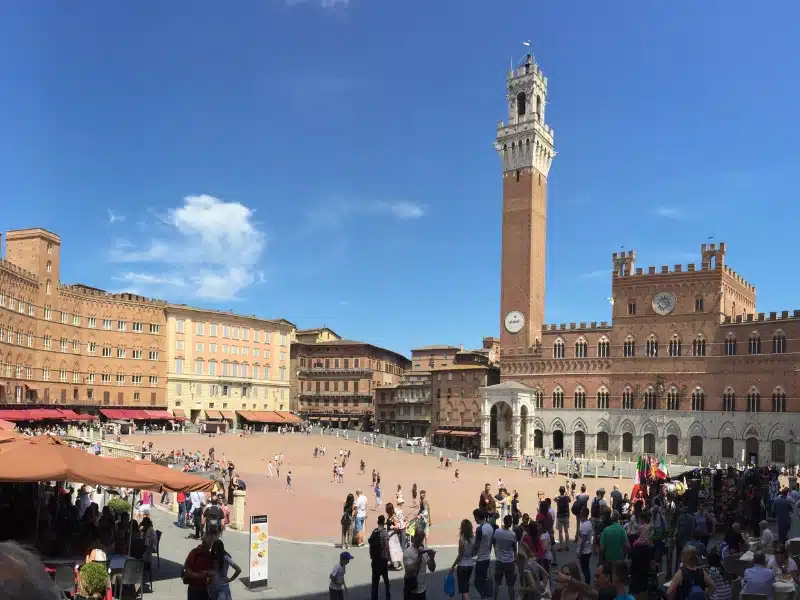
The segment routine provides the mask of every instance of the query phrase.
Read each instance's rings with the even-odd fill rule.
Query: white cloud
[[[423,217],[426,213],[425,208],[421,205],[409,202],[383,202],[361,203],[338,199],[315,206],[306,214],[310,227],[317,229],[337,229],[343,226],[348,219],[368,215],[386,216],[400,220],[411,220]]]
[[[341,9],[348,8],[350,4],[350,0],[285,0],[284,4],[288,7],[292,7],[310,3],[318,4],[318,6],[324,9]]]
[[[583,273],[579,276],[583,279],[592,279],[610,276],[611,272],[611,268],[607,269],[599,269]]]
[[[113,262],[138,266],[119,275],[115,278],[139,289],[146,289],[150,295],[167,297],[179,290],[182,294],[207,299],[230,299],[256,281],[264,282],[264,275],[257,267],[265,248],[266,237],[253,220],[254,210],[238,202],[229,202],[207,195],[185,197],[183,205],[159,216],[157,226],[152,226],[158,233],[138,245],[126,240],[117,240],[110,250],[109,257]]]
[[[125,216],[116,214],[110,209],[108,209],[108,220],[109,224],[113,224],[119,222],[125,222]]]
[[[655,209],[653,214],[658,217],[675,220],[681,219],[685,215],[679,208],[675,207],[662,206]]]

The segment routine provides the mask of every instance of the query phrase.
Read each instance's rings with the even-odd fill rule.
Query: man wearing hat
[[[344,600],[345,594],[347,587],[344,580],[347,564],[355,558],[349,552],[345,551],[340,554],[339,562],[335,565],[330,574],[329,593],[330,600]]]

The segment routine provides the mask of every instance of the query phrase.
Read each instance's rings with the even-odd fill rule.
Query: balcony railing
[[[331,399],[344,398],[353,398],[366,401],[372,401],[372,394],[364,392],[346,391],[301,391],[299,395],[301,399],[323,399],[327,398]]]
[[[298,377],[303,378],[311,376],[335,376],[339,377],[354,376],[362,376],[366,378],[371,378],[374,370],[367,367],[343,367],[307,366],[298,368]]]

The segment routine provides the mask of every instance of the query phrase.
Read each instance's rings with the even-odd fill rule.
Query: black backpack
[[[238,484],[238,490],[242,491],[246,491],[247,487],[245,482],[241,479],[239,479]]]
[[[592,519],[596,519],[600,517],[600,509],[599,498],[595,497],[591,505],[590,512]]]
[[[557,511],[557,517],[565,517],[569,515],[569,497],[565,495],[556,497]]]
[[[206,511],[206,533],[211,534],[216,534],[220,533],[222,525],[222,520],[221,509],[216,505],[211,505]]]
[[[370,558],[374,561],[379,561],[383,559],[382,552],[382,540],[380,531],[377,527],[372,533],[368,539]]]
[[[582,509],[586,504],[586,496],[579,496],[576,500],[572,505],[571,510],[572,514],[577,517],[579,516]]]

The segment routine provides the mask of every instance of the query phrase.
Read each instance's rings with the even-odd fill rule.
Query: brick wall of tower
[[[515,348],[532,346],[537,339],[541,340],[541,328],[544,322],[544,312],[546,256],[546,236],[547,212],[546,201],[547,179],[533,168],[503,173],[502,259],[501,290],[501,348]],[[502,321],[511,310],[519,310],[525,315],[525,327],[517,334],[508,333]]]

